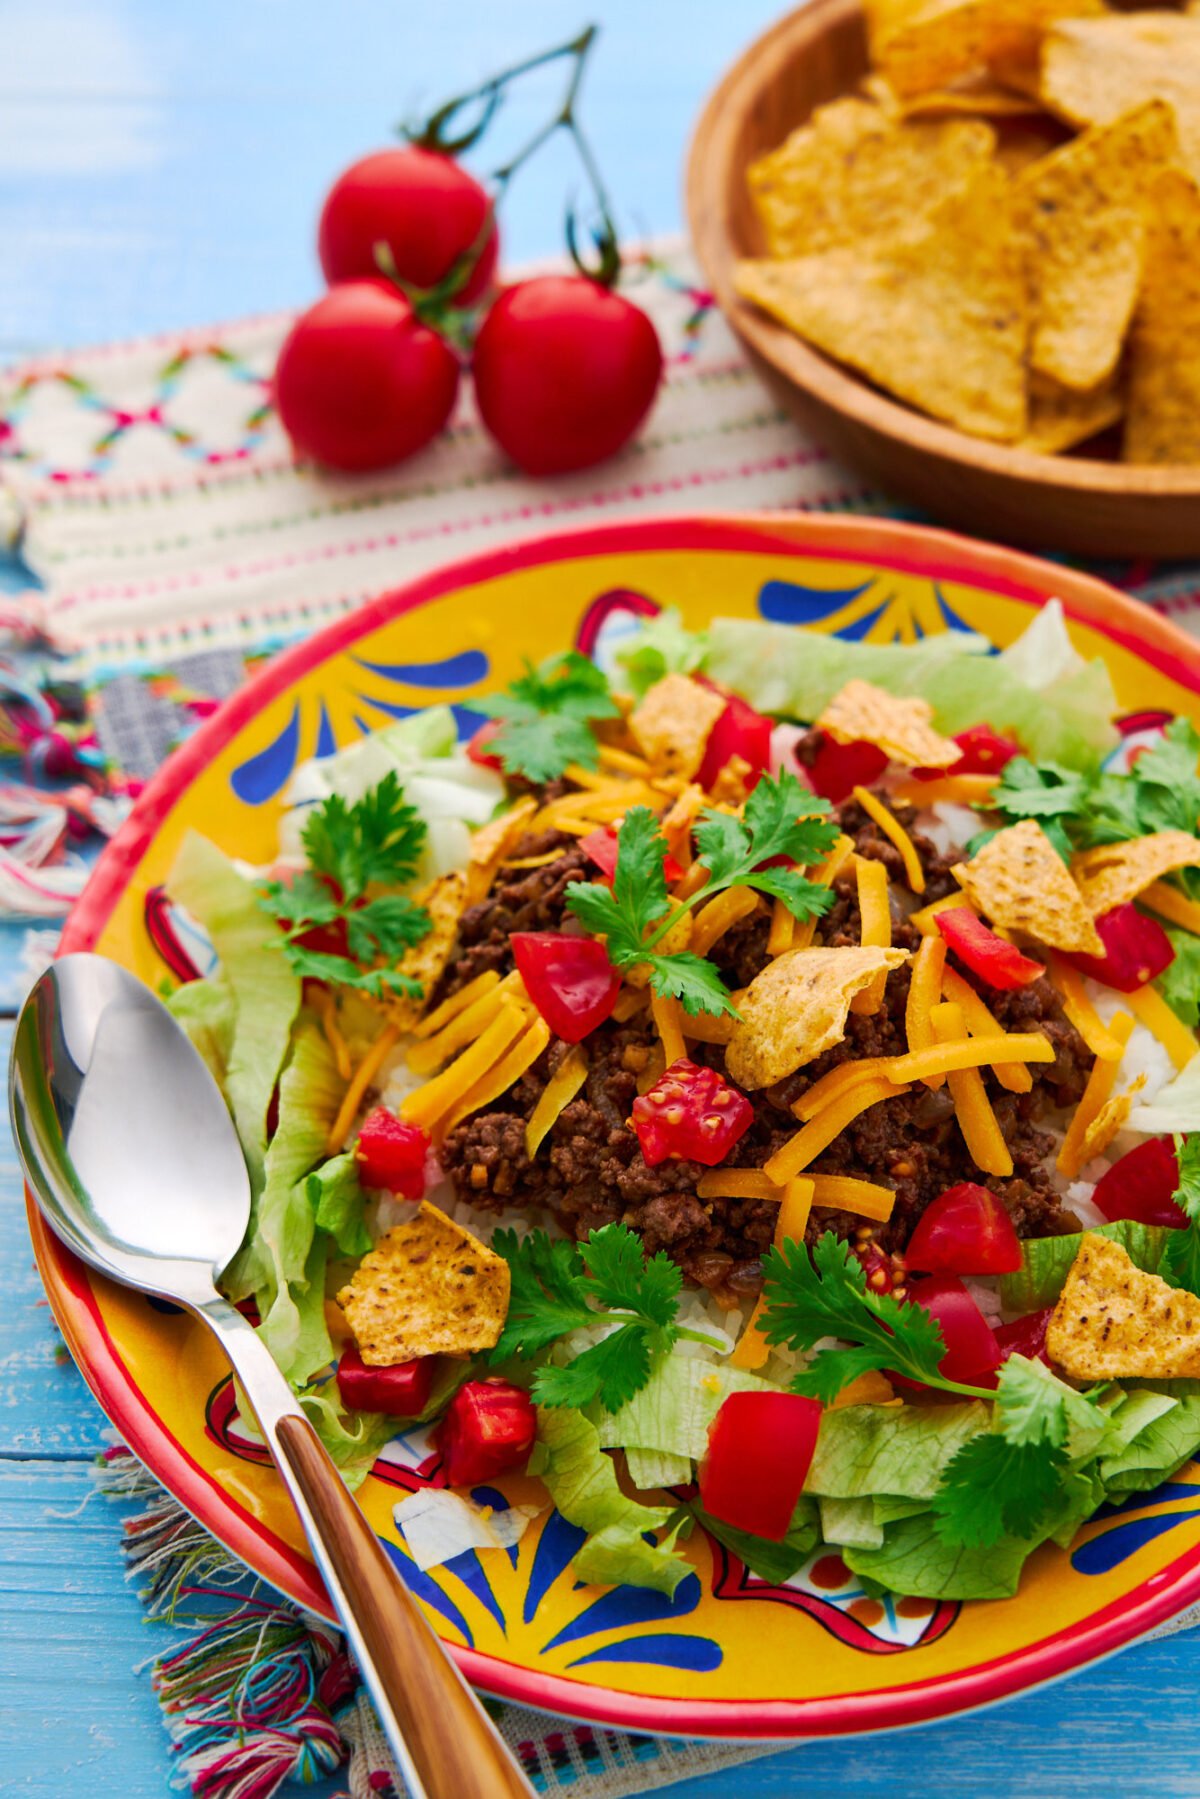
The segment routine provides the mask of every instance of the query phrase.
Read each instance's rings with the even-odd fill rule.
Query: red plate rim
[[[282,654],[228,701],[162,766],[108,846],[63,932],[60,953],[92,948],[157,830],[203,768],[262,708],[318,664],[388,621],[459,588],[532,566],[593,555],[659,550],[755,551],[792,559],[814,554],[832,560],[878,559],[896,570],[971,584],[1035,606],[1056,595],[1070,618],[1088,625],[1193,692],[1200,693],[1200,646],[1168,621],[1092,577],[998,546],[979,544],[945,531],[884,520],[763,513],[673,517],[613,522],[538,538],[457,561],[380,596]],[[488,1692],[517,1704],[631,1730],[732,1739],[780,1739],[862,1733],[929,1722],[1029,1690],[1106,1656],[1200,1599],[1199,1545],[1083,1622],[955,1675],[911,1682],[881,1692],[835,1695],[815,1699],[699,1701],[622,1693],[515,1666],[472,1649],[447,1644],[466,1677]],[[310,1564],[260,1523],[193,1460],[144,1401],[99,1312],[87,1270],[49,1231],[29,1200],[31,1236],[56,1320],[95,1397],[129,1446],[185,1507],[231,1551],[298,1603],[331,1618],[329,1601]]]

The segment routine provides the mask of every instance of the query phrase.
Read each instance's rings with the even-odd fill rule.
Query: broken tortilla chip
[[[862,88],[883,107],[906,119],[953,117],[997,119],[1021,118],[1042,113],[1044,105],[1035,93],[1018,91],[1001,83],[989,70],[976,70],[948,86],[927,91],[906,100],[896,95],[883,76],[868,77]]]
[[[1148,199],[1150,214],[1142,288],[1130,338],[1128,406],[1123,452],[1126,462],[1145,464],[1200,464],[1200,189],[1194,179],[1173,169],[1158,176]]]
[[[507,811],[472,834],[468,855],[468,904],[476,904],[487,895],[501,863],[524,834],[539,805],[533,796],[525,796]]]
[[[1028,197],[1032,240],[1033,320],[1030,354],[1031,367],[1072,390],[1092,390],[1110,377],[1117,366],[1142,279],[1147,221],[1147,194],[1154,175],[1169,164],[1177,147],[1172,109],[1164,100],[1149,100],[1106,125],[1097,126],[1034,165],[1020,179],[1021,191]]]
[[[847,98],[819,108],[777,148],[751,165],[746,176],[753,204],[761,221],[769,254],[775,258],[806,255],[867,238],[879,242],[930,210],[952,185],[960,184],[971,167],[987,163],[995,142],[990,128],[980,121],[903,123],[864,99]]]
[[[470,873],[455,869],[436,879],[412,898],[429,912],[431,927],[425,937],[405,951],[396,966],[397,972],[419,982],[422,990],[420,998],[400,998],[389,1012],[391,1022],[404,1032],[418,1022],[449,960],[457,938],[460,918],[470,903]]]
[[[872,61],[900,98],[909,98],[941,88],[1001,57],[1022,62],[1033,61],[1042,32],[1058,17],[1099,11],[1098,0],[867,0],[868,32]]]
[[[866,741],[887,752],[890,760],[909,767],[946,769],[962,757],[961,747],[932,728],[933,707],[918,697],[899,697],[856,677],[848,682],[828,703],[815,724],[838,742]]]
[[[1039,88],[1046,105],[1076,125],[1108,125],[1143,101],[1155,98],[1169,102],[1174,110],[1183,160],[1193,174],[1200,175],[1200,18],[1161,9],[1126,13],[1105,12],[1103,16],[1061,19],[1054,23],[1042,43]]]
[[[755,1090],[774,1084],[843,1039],[851,1000],[879,975],[899,966],[908,958],[903,949],[847,947],[795,949],[776,957],[740,995],[737,1002],[740,1015],[726,1048],[726,1067],[730,1077],[744,1088]]]
[[[1104,1153],[1127,1123],[1134,1104],[1146,1084],[1146,1075],[1139,1074],[1124,1094],[1112,1096],[1103,1103],[1095,1117],[1085,1128],[1078,1150],[1078,1163],[1081,1168],[1095,1157]]]
[[[1067,127],[1047,113],[1042,112],[1035,115],[999,120],[995,126],[997,140],[995,155],[997,163],[1011,176],[1017,176],[1058,149],[1071,138]]]
[[[734,284],[739,294],[824,351],[909,403],[978,436],[1003,441],[1021,438],[1027,423],[1025,356],[1029,311],[1026,266],[1027,233],[1007,175],[996,165],[985,165],[954,189],[923,219],[887,240],[840,247],[786,261],[742,261],[735,265]]]
[[[508,1263],[426,1200],[413,1219],[390,1230],[363,1259],[348,1285],[338,1295],[365,1364],[381,1366],[435,1354],[468,1355],[490,1348],[498,1341],[508,1309],[510,1278]]]
[[[996,927],[1017,931],[1051,948],[1103,956],[1104,947],[1079,888],[1037,821],[1028,819],[997,832],[967,864],[956,864],[952,871],[972,904]]]
[[[1087,392],[1077,392],[1036,373],[1031,376],[1029,393],[1030,407],[1027,433],[1017,447],[1041,454],[1055,454],[1083,443],[1119,422],[1123,414],[1124,403],[1118,374],[1114,373],[1106,382]]]
[[[1127,841],[1103,845],[1078,855],[1072,863],[1072,873],[1088,908],[1095,917],[1134,899],[1159,878],[1187,867],[1200,867],[1200,839],[1181,830],[1166,830]]]
[[[1082,1241],[1048,1325],[1046,1343],[1049,1354],[1073,1380],[1088,1381],[1121,1378],[1175,1379],[1200,1376],[1200,1299],[1185,1290],[1174,1288],[1159,1276],[1139,1270],[1122,1247],[1109,1239],[1088,1231]]]
[[[675,776],[689,782],[700,767],[710,732],[727,704],[723,696],[679,673],[670,673],[650,687],[629,719],[629,728],[656,774]]]

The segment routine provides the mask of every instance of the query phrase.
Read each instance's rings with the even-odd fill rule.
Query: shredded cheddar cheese
[[[824,860],[811,871],[809,878],[817,885],[831,886],[855,853],[853,840],[847,835],[841,834]],[[816,918],[803,922],[795,922],[792,944],[793,949],[807,948],[811,946],[818,922]]]
[[[662,1046],[665,1067],[669,1067],[675,1062],[687,1056],[683,1030],[683,1013],[679,1001],[672,997],[655,994],[651,998],[651,1011]]]
[[[502,869],[522,871],[540,868],[558,860],[563,853],[561,849],[554,849],[545,854],[513,859],[507,859],[498,864]]]
[[[650,766],[645,757],[613,745],[600,743],[598,747],[598,756],[601,766],[614,769],[620,772],[646,779],[650,779],[651,771]]]
[[[909,780],[898,782],[893,791],[895,799],[925,810],[936,803],[952,803],[970,807],[986,807],[1000,774],[975,773],[971,774],[946,774],[935,780],[925,781]]]
[[[1191,1061],[1198,1048],[1196,1036],[1183,1022],[1152,985],[1147,985],[1133,993],[1123,996],[1138,1020],[1149,1030],[1167,1050],[1177,1069],[1182,1070]]]
[[[708,902],[696,916],[689,948],[695,954],[706,956],[730,927],[756,910],[760,903],[759,895],[751,888],[744,886],[732,886]]]
[[[697,861],[692,863],[674,889],[671,897],[677,903],[682,903],[692,898],[705,884],[709,877],[709,871],[703,863]]]
[[[783,1189],[775,1227],[774,1244],[780,1248],[785,1241],[803,1242],[814,1198],[814,1181],[812,1177],[797,1176],[787,1182]]]
[[[767,955],[774,958],[793,948],[794,918],[783,900],[777,897],[773,900],[772,919],[767,944]]]
[[[535,1016],[508,1050],[487,1073],[471,1086],[458,1102],[435,1127],[438,1135],[443,1136],[464,1118],[500,1097],[524,1075],[548,1046],[550,1039],[550,1028],[540,1016]]]
[[[706,1173],[700,1177],[696,1189],[697,1197],[703,1200],[713,1198],[756,1199],[779,1200],[781,1191],[760,1168],[719,1168]]]
[[[495,1068],[528,1023],[528,1012],[506,994],[498,1014],[484,1031],[442,1072],[405,1097],[400,1106],[401,1118],[428,1130],[462,1101],[465,1096]]]
[[[860,916],[860,942],[865,947],[891,948],[892,931],[889,901],[889,885],[886,867],[878,860],[856,856],[854,860]],[[886,969],[875,977],[869,985],[852,998],[850,1009],[858,1015],[874,1016],[880,1009],[884,1000],[887,976]]]
[[[501,976],[494,970],[488,970],[465,985],[417,1023],[412,1029],[411,1034],[418,1039],[433,1037],[451,1021],[486,993],[499,986]]]
[[[1103,1023],[1086,993],[1083,975],[1060,956],[1052,952],[1049,961],[1051,979],[1061,996],[1065,1013],[1094,1055],[1106,1059],[1118,1056],[1120,1047],[1110,1031]]]
[[[931,1074],[946,1074],[992,1066],[999,1061],[1027,1063],[1052,1063],[1056,1056],[1050,1041],[1041,1033],[1001,1033],[993,1037],[966,1037],[956,1041],[943,1040],[926,1049],[890,1059],[887,1077],[899,1081],[920,1081]]]
[[[936,933],[923,938],[913,960],[905,1016],[906,1039],[910,1052],[915,1053],[930,1048],[934,1042],[931,1018],[932,1007],[941,1002],[946,953],[946,942]],[[927,1085],[934,1091],[943,1085],[943,1078],[940,1074],[925,1077]]]
[[[876,1222],[887,1222],[890,1218],[895,1204],[895,1192],[891,1189],[859,1178],[816,1174],[811,1177],[814,1186],[813,1203],[818,1206],[847,1211],[869,1218]]]
[[[363,1102],[368,1087],[399,1038],[400,1032],[396,1025],[388,1025],[360,1063],[351,1080],[327,1139],[327,1155],[336,1155],[342,1149],[354,1119]]]
[[[507,995],[523,1000],[526,996],[523,982],[518,972],[514,971],[500,981],[483,991],[474,1002],[455,1016],[435,1035],[418,1042],[408,1051],[407,1064],[413,1072],[423,1076],[432,1074],[478,1036],[498,1016]]]
[[[939,913],[947,910],[962,908],[972,909],[969,901],[964,893],[956,892],[911,913],[908,922],[924,936],[940,936],[935,920]]]
[[[648,990],[626,985],[620,990],[611,1015],[616,1022],[621,1023],[627,1022],[646,1008],[649,1002]]]
[[[868,1080],[886,1079],[890,1059],[885,1057],[868,1057],[841,1063],[818,1080],[791,1108],[795,1116],[803,1122],[807,1122],[848,1091]]]
[[[919,858],[909,835],[887,807],[867,789],[857,785],[853,790],[853,797],[900,853],[911,892],[920,895],[925,892],[925,875]]]
[[[1069,1125],[1056,1161],[1057,1170],[1069,1179],[1076,1178],[1084,1162],[1089,1133],[1110,1098],[1125,1046],[1128,1042],[1134,1026],[1134,1019],[1129,1013],[1119,1012],[1111,1020],[1109,1029],[1117,1048],[1116,1056],[1097,1056],[1081,1098]]]
[[[820,1115],[810,1120],[765,1163],[765,1172],[781,1186],[802,1171],[829,1146],[847,1125],[869,1107],[908,1091],[908,1086],[897,1086],[886,1080],[876,1078],[861,1082],[823,1109]]]
[[[756,1371],[764,1365],[770,1353],[770,1347],[760,1328],[765,1308],[765,1300],[760,1296],[736,1346],[730,1356],[728,1365],[744,1371]]]
[[[326,988],[318,987],[313,990],[313,1001],[320,1017],[322,1031],[333,1054],[337,1073],[340,1079],[348,1082],[352,1078],[353,1066],[348,1047],[338,1025],[336,1003],[332,994]]]
[[[557,1067],[540,1096],[526,1125],[525,1136],[526,1153],[532,1160],[564,1109],[573,1101],[585,1083],[588,1071],[587,1057],[582,1045],[573,1046]]]
[[[1013,1171],[1011,1154],[987,1096],[978,1067],[948,1072],[947,1078],[958,1124],[969,1154],[979,1169],[998,1177],[1009,1177]],[[935,1038],[940,1044],[959,1044],[965,1035],[965,1021],[960,1007],[952,1002],[945,1002],[933,1008],[931,1018]]]
[[[975,989],[956,970],[944,968],[942,979],[942,998],[960,1006],[969,1035],[983,1037],[1004,1035],[1002,1027]],[[1001,1085],[1011,1092],[1029,1092],[1032,1087],[1032,1077],[1023,1063],[994,1063],[993,1072]]]
[[[1200,903],[1188,899],[1165,881],[1159,880],[1152,883],[1138,896],[1140,904],[1144,904],[1170,921],[1200,936]]]

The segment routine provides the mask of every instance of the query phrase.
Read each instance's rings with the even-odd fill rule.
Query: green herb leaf
[[[1139,812],[1144,832],[1175,828],[1194,834],[1200,821],[1200,735],[1189,719],[1177,716],[1167,727],[1161,739],[1142,753],[1133,765],[1131,776],[1139,790]]]
[[[1077,815],[1085,808],[1090,785],[1086,776],[1052,762],[1035,765],[1023,756],[1016,756],[1007,763],[988,803],[990,808],[999,811],[1011,819],[1036,818],[1041,820]]]
[[[1193,1029],[1200,1025],[1200,939],[1183,929],[1164,926],[1174,953],[1174,959],[1157,979],[1154,985],[1184,1023]]]
[[[1034,1537],[1060,1498],[1062,1476],[1068,1465],[1065,1451],[1037,1443],[1014,1443],[1003,1436],[985,1433],[974,1437],[961,1447],[943,1474],[942,1486],[932,1502],[937,1534],[943,1542],[969,1547],[991,1547],[1007,1536],[1023,1539]]]
[[[589,659],[574,650],[549,657],[536,667],[526,660],[526,672],[511,683],[507,691],[472,703],[502,723],[488,744],[489,752],[499,756],[507,773],[522,775],[535,783],[545,783],[558,777],[572,761],[592,769],[598,765],[598,747],[589,721],[619,716],[604,673]]]
[[[336,793],[310,812],[301,837],[312,870],[336,883],[344,905],[360,899],[372,882],[400,886],[413,879],[428,831],[418,810],[405,802],[397,773],[390,771],[352,806]]]
[[[1176,1135],[1175,1144],[1180,1180],[1172,1197],[1191,1221],[1186,1229],[1172,1229],[1168,1231],[1158,1273],[1173,1286],[1200,1296],[1200,1132],[1187,1137]]]

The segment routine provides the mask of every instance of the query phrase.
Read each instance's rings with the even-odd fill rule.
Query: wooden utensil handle
[[[348,1625],[352,1619],[362,1639],[356,1647],[373,1666],[362,1669],[382,1702],[389,1703],[429,1799],[532,1799],[532,1791],[481,1705],[452,1664],[307,1421],[291,1415],[278,1420],[275,1439],[310,1512],[332,1572],[344,1590]]]

